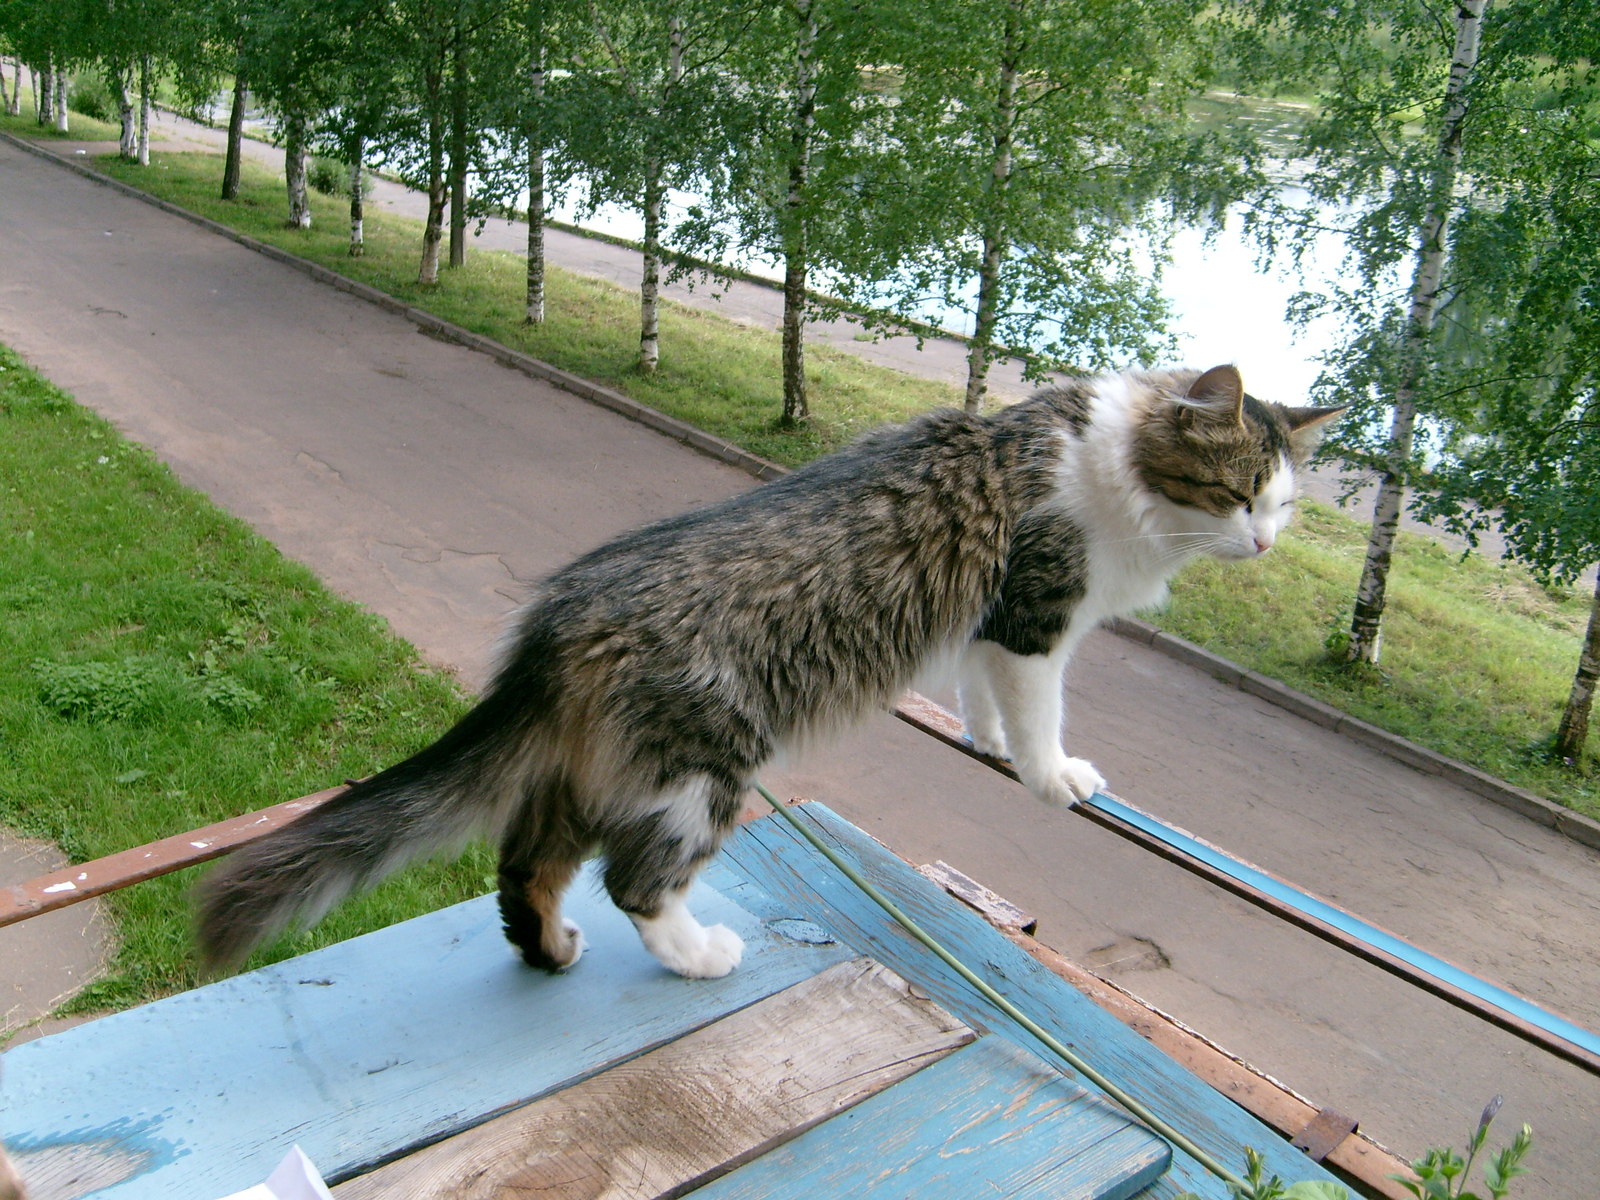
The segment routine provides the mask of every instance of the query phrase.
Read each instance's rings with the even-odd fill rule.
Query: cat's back
[[[840,566],[882,552],[938,539],[992,536],[1018,505],[1008,473],[1013,455],[997,443],[992,419],[955,410],[939,410],[906,423],[879,429],[786,475],[729,498],[626,533],[588,553],[550,577],[553,588],[608,580],[615,585],[618,574],[644,571],[649,578],[763,563],[772,574],[777,563]]]

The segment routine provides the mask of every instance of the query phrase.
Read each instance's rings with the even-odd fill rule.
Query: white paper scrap
[[[220,1200],[334,1200],[318,1171],[298,1145],[295,1145],[275,1169],[265,1182],[222,1198]]]

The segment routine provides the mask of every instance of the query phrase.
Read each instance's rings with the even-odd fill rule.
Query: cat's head
[[[1141,416],[1133,443],[1133,463],[1143,484],[1156,498],[1163,524],[1189,539],[1194,550],[1234,559],[1253,558],[1269,550],[1292,516],[1296,493],[1295,473],[1313,453],[1328,423],[1345,410],[1338,408],[1291,408],[1259,401],[1245,392],[1238,368],[1226,364],[1201,373],[1179,372],[1147,379],[1153,391]]]

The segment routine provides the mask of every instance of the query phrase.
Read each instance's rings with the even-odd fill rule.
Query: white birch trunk
[[[545,270],[546,160],[542,117],[528,131],[528,158],[527,259],[525,301],[525,324],[541,324],[545,318]],[[531,47],[531,85],[536,113],[544,94],[545,79],[542,11],[536,1],[530,9],[529,27],[534,43]]]
[[[365,139],[357,137],[354,142],[349,182],[350,196],[350,238],[348,252],[350,257],[364,256],[364,179],[363,164]]]
[[[152,63],[150,55],[143,55],[139,61],[140,112],[137,146],[137,160],[141,166],[149,166],[150,144],[150,128],[153,110],[152,81]]]
[[[0,59],[0,108],[10,115],[15,115],[12,108],[11,94],[7,89],[4,71],[5,67],[4,59]]]
[[[545,224],[546,208],[545,185],[545,155],[543,149],[530,146],[528,178],[529,185],[525,322],[529,324],[541,324],[545,318]]]
[[[662,253],[661,240],[661,223],[665,188],[662,181],[663,161],[653,157],[647,162],[643,202],[644,236],[642,260],[643,272],[641,286],[641,330],[638,366],[642,373],[652,373],[659,367],[659,291]],[[674,16],[668,21],[669,55],[667,76],[663,90],[663,98],[681,80],[683,39],[681,19]]]
[[[135,161],[138,154],[138,133],[136,115],[130,83],[131,65],[126,63],[107,70],[107,80],[118,108],[119,126],[119,156],[126,161]]]
[[[429,105],[429,160],[428,211],[424,231],[421,262],[418,279],[419,285],[430,286],[438,284],[441,247],[447,192],[444,170],[444,134],[439,124],[437,103]],[[438,97],[438,88],[430,86],[429,99],[436,101]]]
[[[307,183],[307,170],[308,154],[304,116],[297,111],[286,115],[284,126],[285,148],[285,173],[288,207],[288,225],[292,228],[305,229],[310,228],[312,221]]]
[[[1453,208],[1462,152],[1463,125],[1468,105],[1468,84],[1477,61],[1482,21],[1489,0],[1461,0],[1455,11],[1456,35],[1438,141],[1437,167],[1430,197],[1419,232],[1402,355],[1400,379],[1396,389],[1387,467],[1381,472],[1371,531],[1351,622],[1348,661],[1376,664],[1380,658],[1387,583],[1406,490],[1405,475],[1413,449],[1419,391],[1429,365],[1427,359],[1447,254],[1446,237]]]
[[[55,102],[54,124],[57,131],[61,133],[69,132],[68,90],[69,84],[68,76],[64,70],[58,70],[56,74],[56,80],[54,92]]]
[[[964,410],[973,413],[980,411],[984,402],[995,328],[998,320],[1001,275],[1008,244],[1005,206],[1012,176],[1019,73],[1018,61],[1024,0],[1012,0],[1007,9],[1005,39],[998,82],[991,162],[992,186],[989,199],[990,211],[984,215],[984,250],[979,272],[973,334],[968,357],[968,374],[964,399]]]
[[[51,104],[51,80],[52,72],[48,64],[43,72],[31,71],[34,98],[36,123],[43,125],[47,123]]]
[[[659,158],[647,162],[643,209],[644,229],[642,253],[642,273],[640,297],[640,312],[641,328],[638,367],[641,372],[652,374],[659,366],[659,293],[661,260],[660,229],[664,188],[660,183],[661,165]]]
[[[20,90],[22,70],[22,63],[19,57],[13,64],[13,84],[10,98],[6,111],[10,116],[20,116]]]
[[[789,175],[783,235],[785,270],[782,328],[783,425],[794,425],[810,420],[804,358],[804,338],[809,269],[809,249],[804,210],[810,178],[810,160],[815,127],[816,67],[815,57],[818,29],[813,0],[797,0],[794,9],[797,20],[795,63],[795,107],[791,118]]]

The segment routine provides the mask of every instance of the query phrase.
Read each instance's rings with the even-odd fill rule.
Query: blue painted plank
[[[1305,915],[1414,969],[1420,974],[1473,997],[1534,1028],[1556,1036],[1590,1056],[1600,1056],[1600,1035],[1427,951],[1324,900],[1244,862],[1199,839],[1113,797],[1100,793],[1083,802],[1157,838],[1184,854],[1267,895],[1290,910]]]
[[[347,942],[16,1047],[5,1053],[0,1132],[20,1158],[64,1144],[92,1143],[132,1164],[133,1177],[94,1194],[118,1200],[206,1200],[260,1182],[295,1142],[334,1181],[422,1142],[431,1142],[675,1038],[850,957],[842,948],[790,939],[704,886],[696,889],[690,905],[703,920],[728,923],[748,941],[743,965],[722,981],[687,981],[667,973],[643,950],[628,920],[598,895],[592,870],[574,887],[569,907],[591,946],[574,970],[556,977],[521,966],[505,942],[492,896],[461,904]]]
[[[1271,1130],[1154,1048],[868,836],[818,803],[791,809],[911,916],[1013,1003],[1225,1165],[1241,1171],[1246,1144],[1262,1152],[1270,1172],[1288,1179],[1334,1179]],[[753,821],[730,840],[707,882],[772,924],[813,922],[922,987],[968,1025],[1000,1033],[1031,1051],[1039,1048],[1036,1040],[999,1013],[958,976],[895,923],[778,817]],[[1186,1154],[1176,1153],[1167,1179],[1204,1197],[1226,1200],[1228,1188]]]
[[[979,1040],[695,1192],[695,1200],[813,1200],[817,1197],[914,1197],[918,1200],[965,1200],[988,1196],[1020,1200],[1128,1200],[1161,1177],[1171,1157],[1167,1144],[1014,1043],[992,1036]]]

